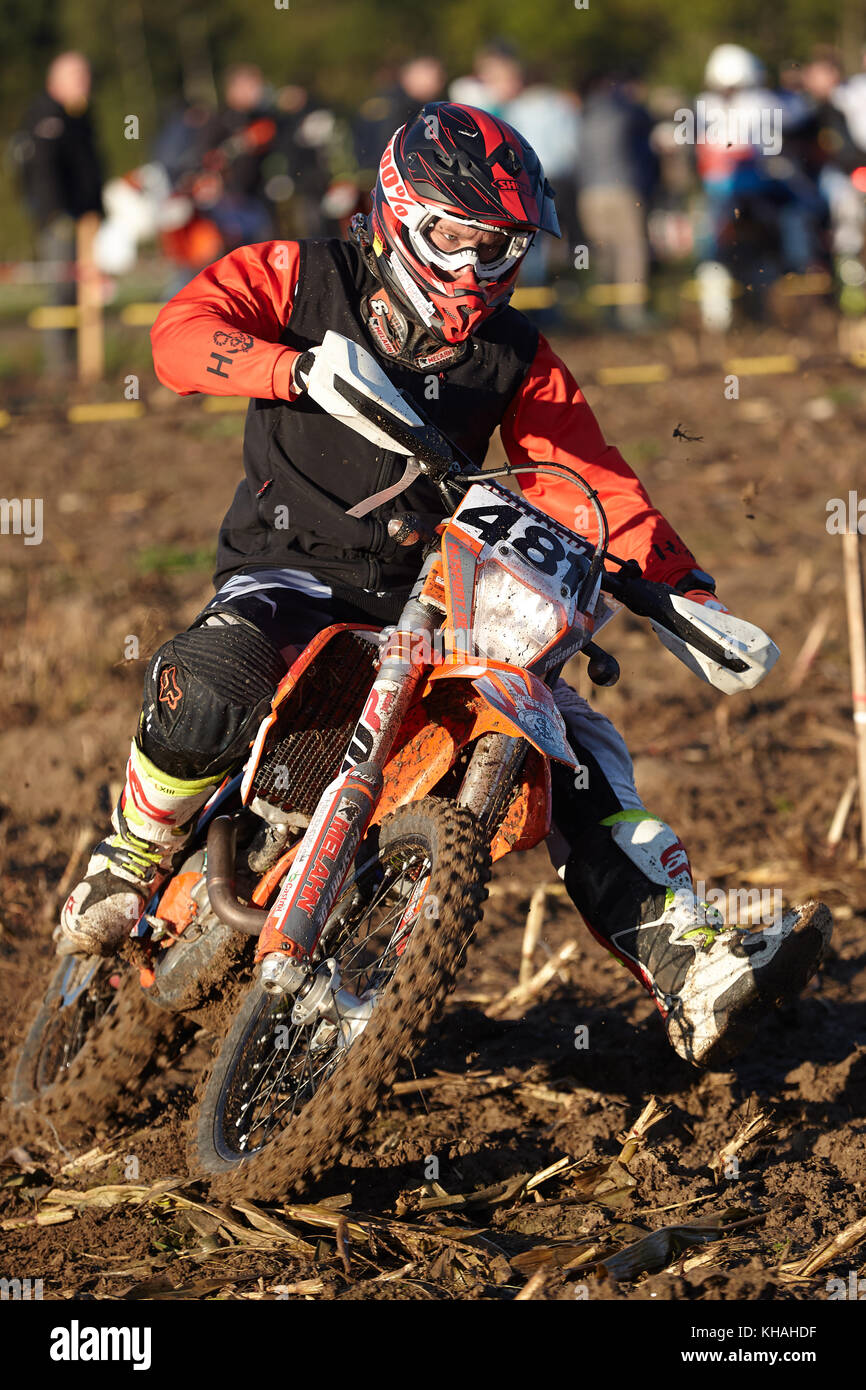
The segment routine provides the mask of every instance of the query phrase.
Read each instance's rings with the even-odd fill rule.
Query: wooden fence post
[[[849,637],[852,695],[858,778],[862,860],[866,863],[866,622],[864,618],[864,605],[860,537],[856,529],[848,529],[843,536],[843,553]]]
[[[81,217],[77,225],[76,261],[78,318],[77,329],[77,356],[79,381],[86,383],[100,381],[104,373],[104,348],[101,279],[94,257],[94,243],[99,224],[99,214],[92,212]]]

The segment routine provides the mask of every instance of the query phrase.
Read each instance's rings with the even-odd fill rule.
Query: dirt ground
[[[788,902],[819,895],[832,907],[836,925],[831,956],[804,996],[764,1022],[749,1051],[726,1073],[700,1074],[674,1056],[647,996],[589,935],[570,903],[551,895],[534,967],[573,938],[576,951],[528,1007],[496,1007],[517,979],[523,926],[534,888],[555,880],[543,850],[500,864],[477,943],[445,1017],[367,1131],[304,1204],[257,1211],[213,1211],[199,1187],[181,1189],[198,1208],[175,1200],[185,1175],[180,1133],[208,1039],[193,1040],[143,1085],[135,1122],[97,1136],[89,1159],[37,1146],[7,1155],[0,1171],[1,1273],[43,1278],[45,1297],[510,1299],[533,1280],[526,1297],[708,1300],[827,1299],[830,1279],[866,1272],[862,1243],[809,1265],[810,1254],[866,1216],[866,871],[856,863],[857,806],[835,855],[824,848],[834,810],[854,767],[840,537],[826,532],[827,502],[862,486],[866,393],[862,372],[835,359],[832,337],[756,330],[726,348],[728,355],[792,352],[811,363],[794,374],[741,376],[739,399],[727,399],[721,349],[705,350],[681,330],[654,340],[575,339],[557,344],[587,384],[600,366],[661,359],[675,368],[669,380],[645,386],[586,386],[598,418],[718,583],[728,606],[770,631],[783,659],[755,693],[727,699],[693,679],[637,620],[621,615],[603,638],[623,666],[620,685],[593,696],[628,738],[645,802],[677,827],[707,888],[780,890]],[[144,666],[154,648],[189,621],[208,594],[215,531],[238,477],[242,418],[169,399],[152,384],[147,416],[134,424],[70,425],[44,411],[3,431],[3,493],[45,499],[42,545],[0,536],[0,830],[2,1067],[7,1068],[52,966],[50,937],[58,904],[89,834],[96,839],[134,727]],[[822,613],[827,631],[806,679],[791,685],[795,656]],[[653,1097],[662,1113],[635,1145],[624,1140]],[[536,1184],[531,1178],[561,1160],[569,1162]]]

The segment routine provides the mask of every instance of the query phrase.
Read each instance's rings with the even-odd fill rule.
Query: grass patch
[[[664,455],[666,451],[665,446],[657,437],[647,437],[621,445],[621,451],[626,458],[638,465],[652,463]]]
[[[209,571],[214,563],[214,552],[211,546],[188,549],[179,545],[166,544],[146,547],[135,555],[135,565],[138,572],[143,575],[167,575],[188,572]]]

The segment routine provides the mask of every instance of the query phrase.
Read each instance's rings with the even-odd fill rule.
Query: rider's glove
[[[294,393],[300,395],[306,390],[309,379],[309,375],[314,363],[317,349],[313,348],[298,355],[292,364],[291,373],[291,383]]]
[[[682,595],[695,602],[700,603],[709,608],[726,613],[731,612],[715,595],[715,580],[704,571],[695,569],[690,571],[679,580],[674,587]]]
[[[704,590],[690,590],[685,592],[683,596],[693,601],[700,603],[707,608],[726,613],[731,613],[725,604],[721,602],[713,592]]]

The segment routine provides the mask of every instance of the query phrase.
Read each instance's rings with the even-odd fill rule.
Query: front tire
[[[305,1028],[291,1022],[293,998],[267,994],[258,982],[248,992],[227,1033],[210,1075],[203,1080],[189,1148],[192,1173],[209,1177],[214,1194],[225,1199],[240,1195],[266,1199],[302,1189],[337,1160],[348,1138],[357,1132],[402,1063],[415,1054],[451,991],[482,910],[491,863],[486,838],[472,814],[449,803],[429,798],[399,809],[366,838],[323,933],[324,951],[357,986],[357,998],[374,999],[361,1030],[352,1015],[345,1034],[341,1021],[329,1031],[318,1017]],[[363,959],[364,951],[378,950],[384,940],[386,948],[370,962]],[[376,913],[385,920],[374,926]]]

